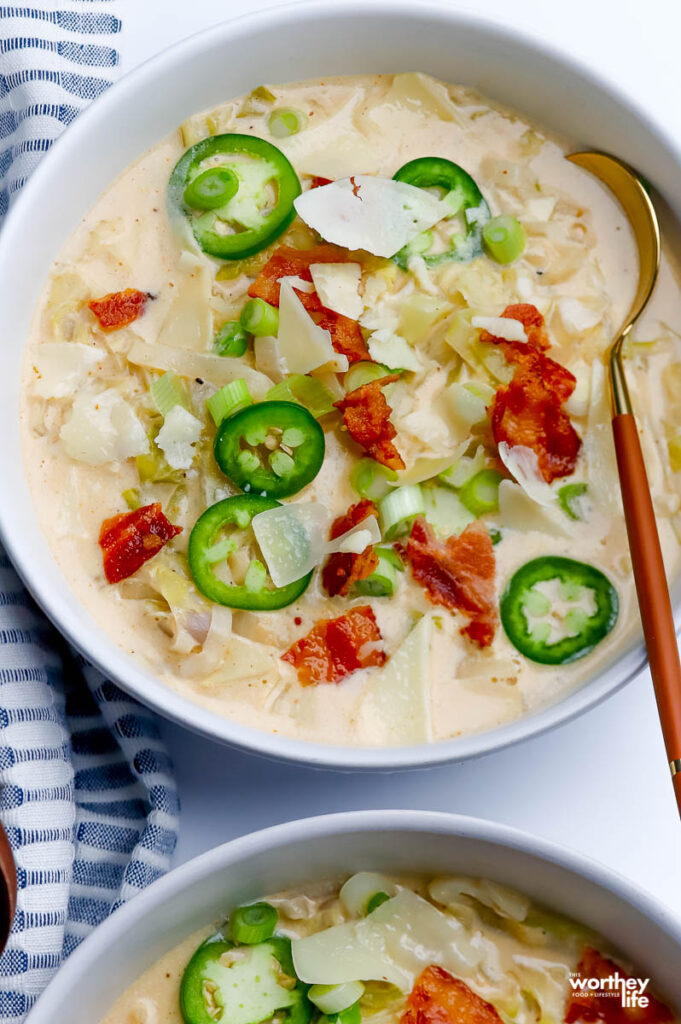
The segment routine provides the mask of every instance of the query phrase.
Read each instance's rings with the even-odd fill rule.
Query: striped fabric
[[[71,652],[34,606],[0,548],[0,814],[14,850],[18,874],[18,908],[9,945],[0,958],[0,1024],[19,1024],[59,965],[95,925],[167,869],[177,838],[178,804],[170,761],[161,743],[154,717]],[[0,4],[0,218],[51,143],[89,101],[101,93],[116,74],[119,0],[35,0],[32,6]]]

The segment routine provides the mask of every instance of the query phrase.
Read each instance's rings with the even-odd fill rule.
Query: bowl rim
[[[647,664],[644,645],[640,640],[597,675],[564,697],[497,728],[428,744],[400,747],[360,747],[331,745],[270,733],[215,714],[168,687],[107,636],[107,643],[93,650],[87,619],[80,610],[73,613],[55,600],[33,559],[29,540],[23,530],[13,528],[8,488],[0,489],[0,537],[23,583],[63,636],[109,679],[157,713],[215,741],[268,757],[323,768],[347,770],[402,770],[463,761],[500,750],[565,723],[593,707],[634,679]],[[29,215],[33,197],[52,181],[53,167],[89,133],[90,125],[106,117],[109,108],[118,108],[129,95],[138,95],[146,81],[152,81],[159,71],[176,63],[178,59],[196,59],[205,46],[214,46],[217,34],[223,42],[241,31],[252,32],[262,26],[282,25],[312,17],[323,20],[340,17],[415,17],[411,0],[330,0],[301,0],[219,22],[178,42],[131,69],[86,108],[53,145],[15,200],[0,234],[0,277],[16,243],[20,244],[23,220]],[[497,38],[550,58],[612,100],[643,125],[681,168],[681,149],[647,110],[606,76],[525,28],[510,27],[469,11],[456,10],[441,0],[428,0],[418,6],[418,18],[464,26],[489,38]],[[675,604],[675,628],[681,629],[681,602]]]
[[[172,899],[186,888],[229,868],[231,864],[252,858],[265,851],[272,851],[296,841],[312,842],[317,839],[356,833],[367,834],[386,831],[421,832],[485,842],[537,857],[594,884],[642,914],[681,947],[681,919],[643,888],[603,863],[575,850],[529,832],[486,819],[449,812],[398,809],[341,812],[298,819],[268,827],[231,840],[188,860],[157,880],[122,906],[93,930],[60,968],[29,1013],[26,1024],[51,1019],[49,1006],[53,999],[75,990],[78,979],[103,953],[134,927],[136,921],[153,912],[154,907]]]

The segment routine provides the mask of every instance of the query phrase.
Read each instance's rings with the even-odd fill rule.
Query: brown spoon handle
[[[14,859],[8,838],[3,826],[0,823],[0,954],[5,947],[11,928],[16,907],[17,889],[17,880]]]
[[[635,418],[629,413],[615,415],[613,422],[614,439],[629,543],[644,634],[666,750],[671,769],[677,804],[681,816],[681,664],[669,593],[652,501]]]

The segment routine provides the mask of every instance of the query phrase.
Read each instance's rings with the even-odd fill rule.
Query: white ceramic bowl
[[[198,928],[227,915],[236,904],[291,886],[366,869],[390,872],[461,873],[490,878],[519,889],[541,903],[591,926],[633,960],[643,977],[651,977],[671,1002],[681,1007],[681,923],[648,896],[602,866],[539,839],[491,822],[441,813],[400,811],[340,813],[283,824],[233,841],[192,860],[155,883],[96,929],[60,970],[30,1014],[26,1024],[96,1024],[116,998],[155,961]]]
[[[11,556],[31,592],[60,629],[92,662],[129,692],[163,714],[217,740],[271,755],[339,768],[401,768],[464,759],[501,748],[563,722],[590,707],[632,678],[645,664],[642,644],[624,652],[607,671],[550,707],[487,733],[414,748],[359,749],[308,743],[256,731],[208,712],[168,689],[120,649],[77,602],[51,556],[38,524],[22,468],[18,431],[18,383],[23,349],[36,299],[58,249],[105,188],[131,161],[192,113],[257,86],[263,78],[276,82],[342,73],[423,70],[447,80],[470,84],[588,146],[611,150],[632,161],[672,202],[681,172],[681,155],[643,113],[588,70],[532,39],[443,5],[396,0],[387,6],[375,0],[326,0],[265,11],[212,28],[157,56],[120,81],[77,120],[53,148],[24,189],[0,237],[0,308],[2,312],[3,372],[0,379],[0,436],[5,438],[0,509],[0,531]]]

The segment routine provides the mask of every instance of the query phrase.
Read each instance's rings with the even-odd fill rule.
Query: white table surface
[[[342,774],[279,764],[220,747],[165,721],[162,729],[175,761],[183,808],[181,833],[175,863],[179,863],[217,844],[257,828],[298,817],[348,809],[409,808],[448,810],[498,820],[572,847],[611,866],[650,891],[681,916],[681,829],[676,815],[649,675],[647,671],[613,698],[571,724],[521,746],[468,764],[399,774]],[[529,31],[590,62],[645,104],[657,118],[681,138],[681,67],[678,46],[681,24],[681,4],[674,0],[561,0],[479,0],[474,4],[451,0],[452,5]],[[125,32],[122,44],[124,71],[173,42],[216,22],[273,4],[234,0],[124,0]]]

